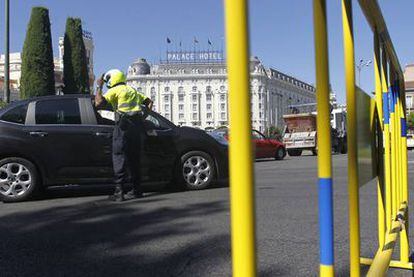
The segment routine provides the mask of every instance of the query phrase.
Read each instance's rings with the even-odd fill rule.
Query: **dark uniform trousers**
[[[125,191],[127,185],[132,185],[135,191],[136,192],[140,191],[141,171],[140,160],[141,162],[141,133],[143,129],[142,117],[138,113],[132,116],[128,115],[121,115],[114,128],[113,135],[113,148],[112,155],[115,183],[119,188]]]

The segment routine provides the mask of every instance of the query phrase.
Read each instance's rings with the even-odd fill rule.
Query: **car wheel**
[[[276,151],[275,158],[277,160],[281,160],[285,157],[286,153],[285,149],[283,147],[279,147]]]
[[[187,190],[200,190],[209,187],[213,182],[215,178],[215,167],[213,159],[206,153],[201,151],[191,151],[182,156],[181,161],[180,172],[181,180]]]
[[[7,158],[0,161],[0,199],[4,202],[17,202],[26,200],[34,196],[36,191],[38,190],[38,174],[36,168],[32,163],[27,160],[20,158]]]

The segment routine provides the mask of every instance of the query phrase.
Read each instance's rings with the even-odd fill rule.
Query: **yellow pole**
[[[355,72],[354,49],[353,24],[352,13],[352,0],[342,0],[342,8],[343,30],[344,41],[345,63],[345,71],[347,103],[347,119],[348,159],[348,179],[349,201],[349,217],[350,239],[350,275],[353,277],[360,276],[360,232],[359,209],[359,191],[358,176],[357,153],[357,118],[355,86]]]
[[[389,230],[391,226],[392,216],[393,212],[392,205],[392,187],[391,164],[391,152],[390,129],[390,111],[389,102],[388,81],[388,77],[387,66],[388,62],[384,48],[382,52],[381,74],[383,102],[384,126],[384,130],[383,134],[384,138],[384,155],[385,177],[385,189],[386,201],[385,199],[386,207],[386,222],[387,230]]]
[[[225,0],[225,17],[229,90],[230,132],[229,156],[230,168],[230,188],[231,216],[233,276],[240,277],[247,277],[256,276],[255,225],[254,179],[252,156],[250,105],[249,55],[248,26],[248,12],[246,0]]]
[[[383,247],[384,243],[386,228],[385,201],[385,188],[384,155],[383,143],[382,140],[379,140],[378,159],[378,167],[379,171],[377,172],[378,176],[377,186],[378,208],[378,237],[379,247]],[[377,30],[375,30],[374,35],[374,63],[375,85],[375,98],[379,121],[381,130],[378,130],[378,134],[384,130],[383,117],[383,107],[381,75],[381,60],[380,51],[379,38]],[[383,136],[378,135],[380,139]]]
[[[401,221],[393,220],[390,231],[388,230],[386,238],[384,247],[380,248],[379,249],[374,259],[367,275],[368,277],[372,277],[385,276],[390,264],[394,247],[397,242],[398,235],[402,227]],[[398,215],[402,218],[406,218],[407,217],[406,213],[407,205],[406,203],[402,203],[399,207]]]
[[[398,206],[398,192],[397,169],[397,164],[396,141],[396,134],[397,130],[396,121],[396,96],[395,98],[393,79],[394,81],[392,68],[390,66],[389,75],[389,86],[391,101],[391,108],[390,106],[391,118],[391,161],[392,183],[392,196],[393,194],[392,205],[393,209],[392,212],[392,218],[396,217]]]
[[[317,108],[317,125],[318,165],[319,191],[319,213],[320,235],[320,276],[329,277],[334,276],[333,213],[333,184],[332,180],[331,139],[330,111],[329,102],[329,70],[328,51],[327,28],[326,5],[325,0],[314,0],[313,4],[314,20],[315,51]]]
[[[408,203],[408,167],[407,147],[406,126],[406,116],[405,95],[405,91],[404,84],[403,80],[399,79],[399,87],[401,106],[400,106],[402,110],[401,115],[401,124],[402,128],[401,137],[401,165],[402,182],[401,186],[402,200],[403,202]],[[408,204],[407,205],[406,218],[405,227],[401,233],[400,258],[401,262],[408,263],[409,259],[410,249],[408,235],[409,227],[408,222],[409,218],[408,211]]]

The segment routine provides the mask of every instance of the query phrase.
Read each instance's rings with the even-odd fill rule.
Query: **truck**
[[[317,141],[316,112],[309,112],[307,113],[300,113],[283,115],[285,126],[283,137],[283,141],[286,147],[287,153],[291,156],[300,156],[304,150],[308,150],[312,152],[313,155],[317,155]],[[346,123],[346,112],[344,108],[338,108],[334,109],[331,109],[331,133],[332,151],[336,153],[340,153],[344,154],[347,153],[347,145],[346,138],[347,140]]]

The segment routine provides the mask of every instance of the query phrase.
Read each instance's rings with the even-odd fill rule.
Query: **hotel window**
[[[181,102],[185,101],[184,100],[184,95],[179,95],[178,97],[178,101]]]
[[[225,86],[220,86],[220,91],[224,91],[225,90]]]
[[[259,103],[259,109],[262,109],[262,105],[263,104]]]
[[[179,119],[184,119],[184,114],[182,113],[179,114]]]
[[[206,89],[207,92],[211,92],[211,86],[207,86]]]
[[[169,112],[170,107],[169,104],[165,104],[164,106],[164,110],[167,112]]]
[[[166,92],[169,92],[170,88],[168,86],[164,88],[165,93]]]
[[[164,101],[167,102],[169,101],[169,96],[168,95],[164,95]]]
[[[192,110],[195,111],[197,111],[197,104],[193,104],[192,106]]]
[[[225,119],[226,117],[226,113],[222,112],[221,115],[221,119]]]
[[[142,87],[138,87],[137,90],[137,91],[141,93],[142,91]]]
[[[178,88],[178,93],[183,93],[184,91],[183,87],[181,86],[179,87]]]
[[[262,112],[259,113],[259,118],[262,118],[263,116]]]
[[[184,105],[183,104],[179,104],[179,111],[183,111],[184,109]]]
[[[195,94],[193,95],[192,96],[192,101],[197,101],[197,95]]]
[[[207,94],[206,97],[206,101],[211,101],[212,99],[212,95],[211,94]]]
[[[155,87],[151,87],[150,92],[155,94]]]
[[[151,92],[151,97],[150,97],[153,102],[155,101],[155,96],[156,98],[155,93],[156,92]]]
[[[193,92],[196,92],[197,91],[197,87],[195,86],[193,86],[192,89]]]
[[[197,120],[197,113],[193,113],[192,115],[192,119],[195,120]]]
[[[225,94],[221,94],[220,96],[220,100],[223,101],[225,101],[226,97],[226,95]]]
[[[212,117],[212,113],[207,113],[207,119],[211,119]]]
[[[221,110],[225,110],[225,104],[223,103],[220,105],[221,109]]]
[[[169,113],[165,113],[165,116],[168,120],[170,118],[170,114]]]
[[[259,100],[263,99],[262,98],[262,94],[261,93],[257,94],[259,95]]]
[[[206,110],[211,110],[212,106],[211,104],[207,104],[206,108],[208,109]]]

